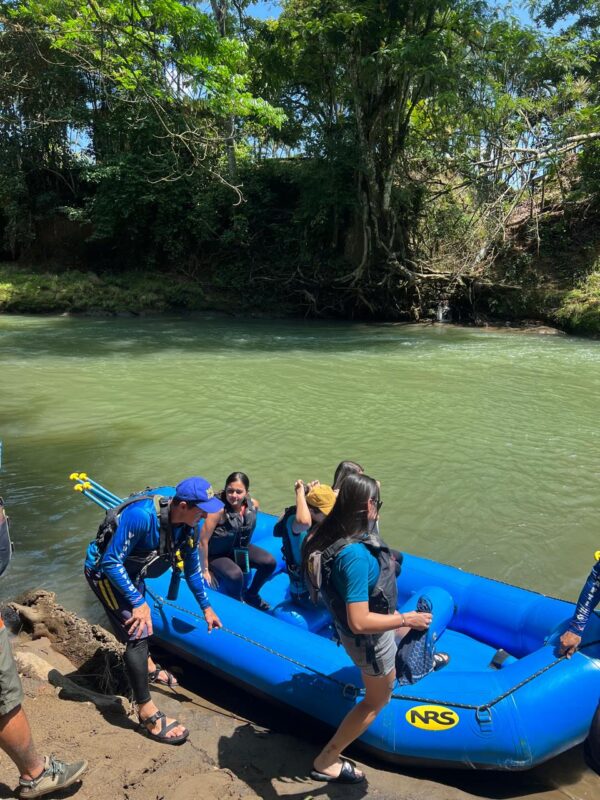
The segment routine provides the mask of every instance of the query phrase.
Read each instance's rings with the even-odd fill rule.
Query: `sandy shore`
[[[184,721],[192,733],[188,742],[180,747],[165,746],[149,740],[138,732],[136,721],[117,708],[100,709],[93,702],[62,699],[63,691],[43,676],[47,669],[76,678],[76,667],[45,638],[36,639],[22,633],[13,640],[26,695],[24,706],[31,721],[39,751],[70,760],[86,758],[91,763],[82,785],[60,796],[87,800],[198,800],[202,798],[263,798],[271,800],[278,798],[342,798],[352,800],[369,797],[385,800],[465,800],[469,798],[538,798],[542,800],[595,800],[600,794],[600,777],[586,767],[581,746],[527,773],[490,773],[451,771],[400,771],[368,759],[356,749],[352,754],[368,776],[368,784],[356,787],[330,786],[313,782],[307,776],[312,757],[327,733],[324,729],[313,730],[306,722],[261,702],[190,665],[169,661],[169,665],[180,671],[181,688],[176,691],[158,689],[152,693],[161,710]],[[0,760],[0,798],[13,798],[18,774],[4,754]]]

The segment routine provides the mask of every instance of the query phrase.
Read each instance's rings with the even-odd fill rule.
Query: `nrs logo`
[[[435,705],[424,705],[414,707],[408,710],[405,716],[408,723],[413,726],[428,731],[439,731],[448,730],[457,725],[459,721],[458,715],[450,709],[443,706]]]

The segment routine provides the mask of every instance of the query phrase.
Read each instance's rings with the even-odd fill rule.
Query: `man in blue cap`
[[[152,635],[152,621],[150,608],[145,599],[144,577],[162,574],[181,557],[184,577],[202,610],[210,633],[212,629],[222,627],[221,622],[210,606],[202,576],[198,549],[199,521],[211,513],[220,511],[224,505],[215,495],[210,483],[202,477],[190,477],[180,482],[173,490],[160,489],[145,493],[137,501],[132,497],[118,515],[118,523],[107,544],[96,539],[88,547],[85,564],[85,575],[92,589],[102,604],[116,634],[126,645],[124,660],[138,710],[140,722],[148,736],[167,744],[182,744],[190,732],[176,720],[168,719],[152,701],[149,690],[150,676],[154,680],[162,672],[167,676],[157,682],[174,685],[172,676],[159,668],[149,658],[148,637]]]

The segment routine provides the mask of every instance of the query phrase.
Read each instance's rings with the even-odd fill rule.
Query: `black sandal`
[[[169,724],[166,721],[166,715],[158,710],[155,714],[145,719],[140,719],[140,723],[146,735],[150,738],[165,744],[178,745],[184,743],[187,739],[189,735],[189,731],[185,728],[183,733],[176,736],[169,737],[167,734],[172,730],[181,724],[176,720]],[[161,730],[157,733],[152,733],[147,726],[156,724],[160,719],[161,725]]]
[[[315,768],[311,771],[310,776],[313,780],[330,783],[351,784],[356,784],[365,781],[366,777],[364,774],[360,775],[357,772],[353,764],[348,759],[342,759],[342,766],[338,776],[331,776],[326,773],[319,772]]]
[[[178,687],[179,683],[173,674],[156,663],[155,666],[155,670],[148,672],[148,678],[150,683],[167,686],[169,688],[173,688]],[[159,677],[161,672],[165,672],[167,676],[166,680]]]

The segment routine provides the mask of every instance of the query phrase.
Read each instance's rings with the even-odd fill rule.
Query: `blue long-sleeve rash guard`
[[[578,599],[575,613],[567,629],[581,637],[587,624],[591,614],[600,601],[600,561],[598,561],[592,569]]]
[[[159,549],[160,529],[153,499],[141,501],[126,508],[121,513],[118,526],[101,559],[92,565],[101,571],[122,594],[133,607],[138,607],[145,602],[144,596],[136,589],[125,568],[124,563],[129,556],[134,555],[136,550],[148,551]],[[199,528],[192,529],[185,525],[173,526],[174,548],[180,551],[184,566],[184,575],[189,587],[203,611],[210,605],[206,592],[203,579],[201,574],[198,548]],[[87,565],[94,561],[95,540],[88,549]]]

